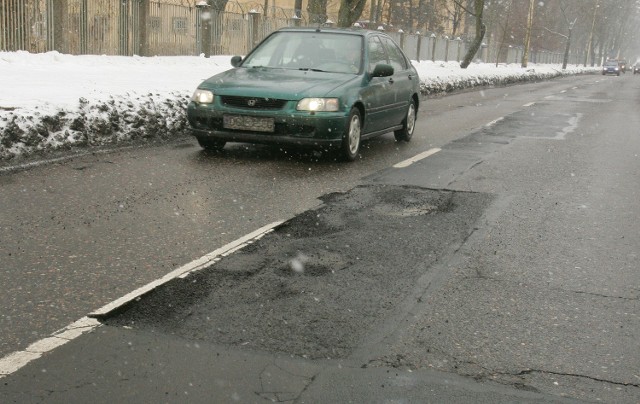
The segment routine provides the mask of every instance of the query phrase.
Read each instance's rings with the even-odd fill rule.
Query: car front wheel
[[[345,134],[342,141],[342,155],[347,161],[351,161],[355,160],[358,154],[360,147],[362,124],[359,108],[353,107],[350,113]]]
[[[208,151],[221,151],[224,147],[226,143],[225,141],[215,140],[207,138],[199,137],[197,138],[198,142],[202,148]]]
[[[416,114],[416,107],[415,100],[411,99],[405,118],[402,123],[403,127],[400,129],[394,132],[395,139],[398,141],[405,141],[407,142],[411,140],[415,128]]]

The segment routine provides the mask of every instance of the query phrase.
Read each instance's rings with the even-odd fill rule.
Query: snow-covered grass
[[[192,92],[202,80],[230,68],[230,56],[198,57],[164,57],[76,56],[51,52],[39,54],[24,52],[0,52],[0,160],[7,160],[66,149],[97,146],[128,142],[168,140],[188,135],[185,109]],[[476,63],[463,70],[456,62],[413,61],[419,73],[423,95],[433,95],[480,86],[498,86],[520,82],[543,80],[565,75],[600,72],[598,68],[571,66],[564,70],[558,65],[530,65],[526,70],[517,65],[501,65]]]

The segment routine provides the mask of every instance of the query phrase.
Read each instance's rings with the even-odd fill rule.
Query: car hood
[[[294,100],[306,97],[339,96],[339,94],[330,94],[333,90],[350,82],[361,80],[361,76],[356,76],[352,74],[334,73],[266,68],[235,68],[211,77],[203,82],[198,88],[214,91],[216,95],[263,97]]]

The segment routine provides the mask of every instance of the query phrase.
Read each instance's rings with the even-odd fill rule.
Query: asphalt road
[[[410,144],[396,143],[391,134],[364,144],[362,159],[352,164],[335,163],[331,157],[260,147],[228,146],[223,155],[207,155],[191,139],[166,146],[118,150],[72,158],[17,171],[4,170],[0,176],[0,279],[4,292],[0,297],[0,355],[20,349],[132,290],[153,280],[188,262],[271,222],[287,219],[318,204],[317,198],[329,192],[346,191],[358,184],[363,177],[429,149],[441,146],[499,117],[521,109],[521,105],[577,85],[588,86],[598,79],[592,75],[536,84],[480,91],[427,100],[423,104],[414,138]]]
[[[0,313],[0,354],[16,351],[136,288],[267,223],[295,217],[292,227],[312,209],[329,209],[324,226],[361,230],[347,235],[364,259],[368,247],[381,254],[372,254],[365,268],[386,268],[390,260],[407,271],[375,273],[381,284],[395,287],[374,289],[370,279],[351,274],[332,285],[351,287],[352,314],[344,315],[338,293],[331,306],[320,305],[300,321],[319,317],[339,321],[332,338],[299,327],[287,337],[259,339],[255,335],[270,335],[263,321],[250,322],[248,307],[233,307],[218,321],[230,327],[204,331],[196,325],[220,303],[221,296],[187,300],[189,322],[182,321],[185,312],[152,312],[144,302],[111,321],[109,328],[127,327],[217,344],[251,348],[313,358],[348,358],[364,368],[432,369],[560,397],[633,403],[639,399],[638,296],[638,195],[640,82],[632,77],[583,76],[520,86],[470,92],[426,101],[420,113],[415,139],[408,145],[394,143],[392,135],[367,143],[360,160],[352,164],[335,163],[330,156],[234,145],[221,155],[206,155],[190,141],[161,147],[130,149],[85,156],[1,175],[0,252],[4,293],[0,301],[8,310]],[[277,243],[285,230],[262,240],[271,257],[257,247],[224,263],[225,272],[233,273],[231,289],[266,294],[282,281],[271,277],[245,282],[237,273],[244,263],[256,264],[267,255],[281,272],[293,250],[318,251],[303,242],[316,233]],[[348,243],[334,235],[325,240],[324,253],[310,258],[320,261],[316,271],[354,266],[353,256],[337,248]],[[403,170],[389,167],[435,146],[443,150]],[[311,291],[325,283],[319,275],[296,287]],[[377,242],[382,230],[391,242],[393,255]],[[324,195],[344,191],[345,207]],[[372,208],[371,215],[358,215],[352,205]],[[278,305],[279,320],[297,317]],[[232,294],[238,304],[250,301],[248,294]],[[167,295],[179,302],[188,293],[172,291]],[[326,286],[316,291],[318,297],[330,289]],[[299,291],[284,287],[284,295]]]

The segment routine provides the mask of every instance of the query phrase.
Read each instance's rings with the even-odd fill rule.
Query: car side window
[[[381,38],[387,50],[389,55],[390,65],[397,71],[407,70],[407,63],[406,59],[401,51],[397,45],[391,39],[387,38]]]
[[[377,64],[383,63],[386,64],[388,63],[386,54],[383,46],[378,36],[374,36],[369,39],[368,47],[369,49],[369,71],[371,72]]]

